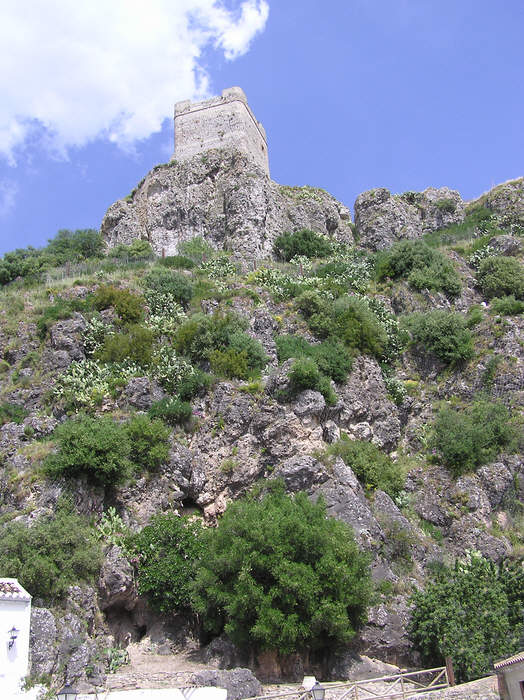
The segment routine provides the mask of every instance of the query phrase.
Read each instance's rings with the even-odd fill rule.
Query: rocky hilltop
[[[422,589],[433,571],[475,550],[491,561],[520,560],[523,549],[524,460],[522,454],[522,413],[524,406],[523,296],[524,179],[504,183],[471,203],[447,187],[394,195],[381,187],[356,198],[354,225],[347,208],[321,189],[279,186],[236,151],[214,150],[187,161],[155,167],[129,196],[110,207],[100,229],[110,257],[139,239],[150,244],[155,257],[137,262],[103,260],[47,272],[40,281],[14,281],[0,292],[1,422],[0,516],[11,534],[0,543],[0,563],[22,578],[11,556],[17,523],[29,533],[62,509],[65,496],[73,510],[59,517],[86,517],[102,554],[87,578],[34,600],[32,628],[32,675],[55,674],[86,687],[98,686],[131,641],[162,654],[191,649],[208,663],[225,669],[248,664],[257,676],[300,677],[318,662],[299,654],[269,662],[234,646],[225,635],[203,639],[195,617],[183,610],[156,611],[138,588],[140,562],[129,554],[122,533],[138,533],[156,514],[191,513],[214,527],[230,502],[242,497],[255,485],[281,480],[289,494],[305,491],[313,501],[322,495],[329,514],[351,526],[360,549],[369,553],[374,592],[366,623],[350,645],[322,658],[322,678],[349,678],[360,653],[402,666],[423,663],[409,631],[411,592]],[[138,418],[164,420],[166,450],[158,458],[134,453],[134,475],[113,480],[87,471],[71,458],[67,468],[53,457],[64,454],[68,425],[109,419],[125,430]],[[298,381],[298,363],[308,361],[308,378]],[[177,413],[167,398],[191,404]],[[33,556],[30,541],[20,546],[24,557]],[[219,325],[227,340],[214,341]],[[466,439],[459,450],[454,436]]]

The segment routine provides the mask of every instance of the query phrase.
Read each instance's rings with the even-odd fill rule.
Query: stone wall
[[[236,87],[223,90],[221,97],[214,97],[206,101],[194,103],[187,101],[180,102],[175,105],[175,146],[174,159],[180,161],[189,159],[210,149],[221,148],[233,148],[246,155],[269,177],[269,167],[266,135],[263,127],[256,119],[247,102],[247,98],[241,88]]]

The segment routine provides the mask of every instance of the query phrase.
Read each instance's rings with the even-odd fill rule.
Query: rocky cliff
[[[329,513],[352,527],[360,547],[369,552],[377,592],[366,623],[352,647],[325,661],[327,675],[347,677],[358,651],[397,664],[415,665],[420,661],[408,634],[410,592],[423,586],[429,570],[475,549],[494,561],[521,556],[524,462],[519,441],[460,474],[454,473],[434,444],[435,422],[443,406],[467,412],[476,400],[502,404],[517,425],[524,406],[523,313],[518,303],[510,314],[500,310],[479,277],[479,260],[509,258],[522,265],[524,183],[522,179],[495,188],[474,203],[465,203],[456,192],[444,188],[393,196],[383,188],[358,196],[353,227],[348,209],[321,189],[280,187],[234,152],[210,151],[204,156],[155,168],[129,197],[109,207],[101,231],[109,247],[139,238],[149,241],[158,256],[175,254],[179,243],[200,235],[220,251],[231,251],[228,265],[222,256],[180,273],[194,284],[191,305],[155,314],[143,278],[156,261],[119,268],[101,262],[99,270],[41,286],[9,286],[2,290],[0,324],[1,387],[3,406],[24,408],[14,421],[6,407],[0,433],[0,515],[4,522],[34,523],[53,512],[64,493],[72,499],[75,511],[98,522],[111,506],[132,532],[144,527],[157,513],[193,512],[213,526],[231,500],[241,497],[256,483],[282,479],[289,494],[304,490],[313,498],[323,495]],[[105,488],[82,477],[51,479],[40,467],[57,447],[53,431],[77,412],[124,421],[173,393],[153,364],[121,373],[112,383],[92,364],[94,327],[102,337],[122,333],[122,320],[115,305],[96,311],[89,300],[108,283],[138,296],[143,306],[138,322],[155,331],[155,352],[173,347],[177,324],[187,319],[233,314],[268,356],[258,380],[216,376],[212,385],[191,399],[192,418],[170,430],[168,455],[157,470],[138,474],[133,482]],[[91,686],[101,683],[108,668],[103,650],[142,640],[163,653],[200,644],[193,620],[181,614],[157,615],[137,592],[136,567],[119,545],[104,540],[104,556],[95,584],[71,587],[60,604],[37,600],[33,612],[32,666],[34,675],[63,671],[65,679]],[[335,294],[363,298],[386,342],[399,344],[387,354],[352,345],[352,369],[345,380],[330,381],[335,401],[316,387],[290,392],[290,368],[295,360],[278,354],[278,337],[299,336],[315,347],[325,336],[297,299],[302,293],[325,291],[325,317]],[[460,286],[453,295],[407,274],[374,275],[375,252],[402,241],[438,235],[439,266],[456,274]],[[328,264],[345,262],[343,276],[326,278],[317,261],[303,267],[269,266],[246,274],[239,262],[272,257],[275,238],[282,232],[308,228],[339,244]],[[449,362],[409,331],[398,331],[405,319],[435,311],[459,314],[471,339],[471,352],[461,362]],[[329,457],[328,450],[343,434],[351,441],[371,443],[404,474],[403,488],[392,495],[361,480],[342,457]],[[221,666],[253,662],[221,637],[205,652]],[[64,398],[64,376],[70,377],[75,394],[68,404]],[[294,676],[309,670],[306,660],[295,659]],[[175,330],[157,324],[176,317]]]

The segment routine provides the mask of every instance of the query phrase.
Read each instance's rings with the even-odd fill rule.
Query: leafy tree
[[[339,457],[349,466],[366,489],[371,490],[380,489],[392,496],[396,496],[404,487],[404,479],[401,469],[391,459],[388,455],[384,453],[375,445],[369,442],[349,439],[347,435],[343,433],[341,439],[331,445],[327,449],[327,454],[332,457]]]
[[[202,527],[199,522],[174,514],[153,516],[150,524],[143,528],[141,532],[129,539],[128,546],[138,557],[138,584],[139,592],[146,595],[155,609],[164,613],[169,613],[179,609],[187,609],[191,607],[191,594],[198,561],[205,555],[202,534]]]
[[[484,259],[480,264],[477,274],[477,282],[480,289],[484,296],[489,299],[508,295],[512,295],[519,300],[524,300],[524,268],[521,262],[513,257],[497,256],[493,256]]]
[[[367,555],[359,551],[349,527],[342,522],[326,516],[326,508],[323,502],[312,503],[304,492],[289,497],[279,485],[260,500],[254,494],[229,505],[217,528],[204,534],[204,556],[200,563],[196,579],[193,605],[202,616],[206,628],[214,633],[225,631],[238,646],[252,648],[256,651],[275,649],[284,654],[297,650],[327,648],[349,642],[366,619],[366,609],[370,600],[371,587]]]
[[[426,313],[414,313],[405,319],[405,324],[411,335],[412,341],[423,354],[431,353],[447,364],[454,366],[462,364],[473,357],[474,351],[471,334],[467,326],[467,320],[462,314],[441,310],[437,310]]]
[[[58,448],[56,453],[48,456],[44,463],[45,472],[54,479],[62,476],[75,477],[84,475],[91,481],[98,484],[107,485],[123,482],[132,474],[132,465],[130,461],[131,444],[124,426],[115,422],[109,417],[94,418],[83,416],[61,424],[55,429],[53,436]]]
[[[53,516],[41,517],[31,525],[16,520],[3,525],[0,531],[0,568],[2,575],[17,578],[21,583],[33,596],[43,598],[47,604],[51,604],[63,597],[67,591],[68,586],[80,583],[92,583],[99,570],[101,562],[101,548],[96,539],[94,530],[85,519],[75,514],[66,502],[61,502]]]
[[[425,590],[417,592],[411,597],[414,608],[412,613],[411,638],[425,661],[433,666],[444,661],[447,655],[452,657],[457,678],[461,683],[491,673],[494,661],[517,652],[523,627],[524,601],[524,571],[522,563],[498,565],[484,558],[478,553],[470,553],[465,561],[457,561],[452,568],[444,568],[426,586]]]
[[[288,232],[280,234],[276,239],[274,243],[274,252],[283,260],[288,261],[297,256],[304,256],[310,258],[315,258],[324,257],[330,254],[332,250],[332,244],[326,237],[307,229],[302,229],[292,233]]]
[[[440,458],[456,477],[492,460],[505,448],[511,448],[515,434],[515,430],[510,420],[510,414],[504,404],[479,399],[463,411],[445,407],[439,411],[435,423],[433,444]]]

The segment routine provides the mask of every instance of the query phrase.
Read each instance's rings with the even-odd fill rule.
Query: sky
[[[69,0],[0,0],[0,253],[28,245],[41,246],[60,229],[98,228],[109,205],[127,194],[154,165],[168,161],[173,153],[173,106],[177,100],[206,98],[236,84],[244,89],[252,109],[267,131],[271,177],[282,184],[321,186],[351,208],[358,193],[381,185],[395,192],[447,185],[469,200],[502,181],[521,176],[524,170],[524,0],[241,0],[91,0],[86,4]]]

